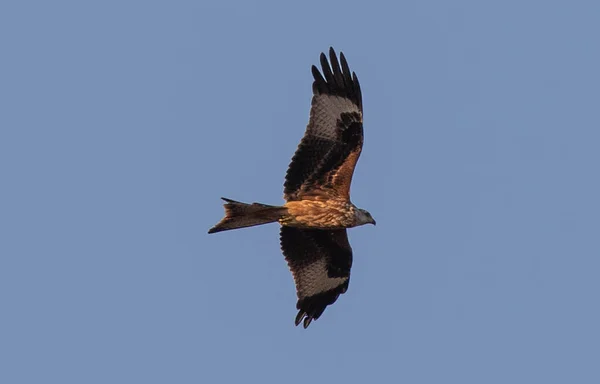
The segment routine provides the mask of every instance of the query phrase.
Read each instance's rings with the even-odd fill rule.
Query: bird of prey
[[[322,73],[313,65],[313,94],[308,126],[287,170],[284,186],[284,198],[287,202],[282,206],[274,206],[257,203],[247,204],[224,198],[225,217],[211,229],[210,233],[276,222],[280,224],[280,242],[283,253],[294,278],[298,298],[297,305],[298,312],[295,321],[297,327],[302,321],[304,328],[321,316],[327,306],[332,304],[348,289],[352,259],[352,250],[347,237],[347,228],[376,223],[368,211],[358,208],[350,201],[350,188],[352,176],[363,146],[363,114],[361,90],[356,74],[351,71],[342,52],[339,61],[334,50],[329,48],[329,61],[323,52],[320,56]]]

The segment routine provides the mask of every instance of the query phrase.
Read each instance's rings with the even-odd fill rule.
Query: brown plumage
[[[323,52],[320,57],[322,73],[313,65],[313,95],[308,126],[288,169],[284,185],[284,198],[287,202],[282,206],[271,206],[257,203],[247,204],[225,199],[225,216],[209,233],[275,222],[281,223],[280,237],[282,250],[294,278],[298,295],[296,325],[302,323],[305,328],[314,320],[318,319],[328,305],[333,304],[348,287],[352,262],[352,250],[347,237],[346,228],[376,222],[368,212],[354,206],[350,200],[350,187],[355,167],[363,146],[362,97],[357,76],[350,69],[344,56],[341,52],[339,62],[334,50],[330,48],[329,61]]]

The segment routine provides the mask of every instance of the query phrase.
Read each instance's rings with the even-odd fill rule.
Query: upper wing
[[[303,321],[304,328],[308,327],[312,320],[319,318],[327,306],[334,303],[340,294],[345,293],[348,287],[352,262],[352,250],[348,241],[346,230],[326,230],[304,229],[292,227],[282,226],[280,236],[282,250],[295,281],[298,299],[297,306],[298,312],[295,322],[296,326]]]
[[[356,163],[360,155],[363,143],[362,108],[362,97],[359,83],[355,73],[351,73],[343,53],[340,53],[341,68],[334,50],[330,48],[330,66],[324,53],[320,57],[323,75],[312,65],[313,83],[313,95],[308,126],[288,169],[284,186],[284,199],[289,200],[299,200],[304,195],[326,193],[349,199],[350,184]]]

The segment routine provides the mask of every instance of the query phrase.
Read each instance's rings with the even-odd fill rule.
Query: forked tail
[[[225,217],[212,228],[208,232],[208,234],[228,230],[247,227],[276,222],[286,214],[287,208],[279,206],[273,206],[256,203],[248,204],[239,202],[225,198],[221,198],[227,203],[224,204],[225,212]]]

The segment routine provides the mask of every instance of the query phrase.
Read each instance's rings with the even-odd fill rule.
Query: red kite
[[[327,306],[333,304],[348,288],[352,258],[352,250],[348,240],[346,228],[376,223],[370,213],[355,206],[350,200],[350,186],[355,167],[361,153],[363,142],[363,120],[362,97],[359,82],[355,73],[351,72],[342,52],[338,61],[335,51],[330,47],[329,55],[330,63],[323,52],[320,57],[322,75],[316,67],[312,65],[313,83],[313,95],[308,126],[288,169],[284,185],[284,198],[287,202],[282,206],[273,206],[257,203],[247,204],[224,198],[225,217],[208,232],[212,233],[274,222],[281,223],[280,239],[282,250],[295,281],[298,299],[295,325],[303,323],[304,328],[321,316]]]

